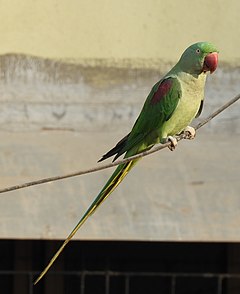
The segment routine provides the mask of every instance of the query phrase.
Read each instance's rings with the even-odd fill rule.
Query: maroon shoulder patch
[[[168,79],[167,79],[163,81],[162,82],[159,86],[157,90],[154,94],[151,100],[151,104],[153,104],[153,105],[159,102],[169,91],[172,85],[172,80]]]

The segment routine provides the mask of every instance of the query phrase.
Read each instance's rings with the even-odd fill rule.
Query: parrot
[[[193,119],[197,117],[201,114],[203,108],[205,84],[207,73],[213,73],[216,69],[218,65],[218,56],[219,52],[215,45],[209,42],[197,42],[188,47],[183,53],[174,67],[161,79],[153,86],[131,131],[108,152],[101,157],[100,162],[114,155],[114,161],[123,154],[125,158],[135,155],[151,148],[158,143],[162,143],[171,142],[169,146],[170,150],[174,150],[177,144],[177,140],[174,136],[184,131],[189,134],[189,139],[195,138],[195,129],[189,126]],[[119,164],[105,185],[63,243],[33,284],[38,283],[47,272],[68,243],[85,222],[116,188],[140,159],[138,158],[125,163]]]

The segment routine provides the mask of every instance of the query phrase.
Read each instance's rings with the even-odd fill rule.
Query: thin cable
[[[68,178],[82,175],[102,170],[116,166],[120,164],[126,163],[132,160],[142,157],[147,156],[163,149],[171,145],[171,142],[167,142],[164,144],[160,144],[153,148],[130,157],[107,164],[80,171],[78,171],[59,176],[55,176],[29,182],[0,189],[0,193],[4,193],[7,192],[21,189],[50,182],[56,181]],[[196,126],[194,130],[197,130],[206,124],[223,111],[229,107],[240,99],[240,94],[239,94],[233,98],[219,108]],[[176,136],[177,141],[187,138],[187,134],[182,134]]]

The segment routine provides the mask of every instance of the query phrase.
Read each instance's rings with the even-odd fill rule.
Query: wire
[[[126,163],[132,160],[142,157],[147,156],[163,149],[171,145],[171,141],[164,144],[160,144],[153,148],[130,157],[120,160],[114,162],[109,164],[102,165],[88,169],[74,172],[63,175],[44,178],[37,180],[17,185],[11,186],[1,189],[0,188],[0,193],[3,193],[21,189],[50,182],[56,181],[68,178],[82,175],[95,172],[116,166],[120,164]],[[239,94],[233,98],[219,108],[196,126],[194,130],[197,130],[206,124],[222,112],[240,99],[240,94]],[[175,137],[179,141],[188,137],[187,133],[183,133]]]

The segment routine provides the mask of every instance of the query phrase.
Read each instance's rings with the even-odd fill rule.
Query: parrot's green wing
[[[203,108],[204,101],[202,98],[200,105],[200,106],[196,115],[195,118],[197,118],[201,115]]]
[[[100,160],[101,161],[116,154],[114,161],[121,155],[129,151],[140,144],[144,144],[149,147],[155,144],[161,133],[161,129],[165,121],[169,120],[177,106],[182,94],[181,85],[177,77],[169,77],[159,81],[159,82],[154,85],[150,93],[147,98],[142,110],[132,129],[132,131],[119,142],[116,146],[103,156]]]

